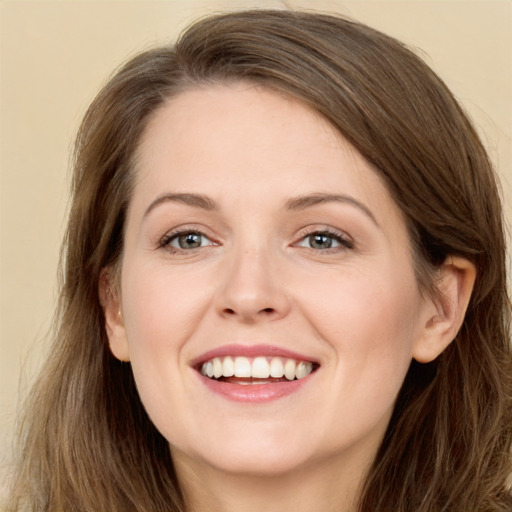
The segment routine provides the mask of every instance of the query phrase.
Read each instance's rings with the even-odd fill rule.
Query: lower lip
[[[261,403],[273,401],[296,393],[303,385],[307,383],[313,374],[308,375],[302,379],[285,382],[262,384],[244,384],[244,385],[219,381],[205,377],[198,373],[201,380],[210,390],[228,399],[236,402],[253,403]]]

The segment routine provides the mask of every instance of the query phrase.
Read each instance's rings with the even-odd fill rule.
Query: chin
[[[227,474],[251,476],[274,476],[286,474],[306,465],[313,455],[304,449],[305,443],[297,437],[290,439],[290,434],[281,434],[276,430],[271,436],[262,429],[258,431],[240,428],[238,435],[233,431],[221,437],[213,436],[214,440],[203,437],[200,443],[190,444],[179,449],[171,447],[172,458],[180,457],[187,460],[189,465],[197,466],[198,464]],[[240,436],[240,431],[244,432],[249,435]]]
[[[284,453],[275,451],[274,453],[265,452],[265,453],[246,450],[241,453],[238,451],[230,451],[222,457],[218,458],[208,457],[207,463],[217,470],[235,476],[258,477],[274,477],[289,474],[307,465],[307,459],[301,456],[301,452],[298,448],[292,453]]]

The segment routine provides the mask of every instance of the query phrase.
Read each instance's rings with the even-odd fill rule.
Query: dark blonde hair
[[[86,113],[76,144],[71,208],[63,255],[62,288],[54,347],[32,394],[23,426],[23,446],[9,510],[54,511],[185,511],[168,445],[150,421],[138,397],[130,366],[115,359],[109,351],[98,293],[101,271],[119,261],[123,246],[123,225],[133,186],[133,159],[149,117],[171,97],[186,89],[218,82],[249,81],[294,98],[322,115],[371,163],[404,214],[414,250],[418,282],[427,293],[435,293],[435,269],[450,255],[462,256],[476,264],[478,275],[464,323],[453,343],[431,364],[412,363],[400,393],[387,432],[361,490],[360,512],[511,511],[512,501],[506,480],[511,471],[512,413],[512,365],[510,341],[510,306],[507,295],[504,230],[495,174],[474,128],[445,85],[421,60],[399,42],[359,23],[333,16],[297,12],[257,10],[220,15],[201,20],[183,33],[176,45],[147,51],[130,60],[105,86]]]

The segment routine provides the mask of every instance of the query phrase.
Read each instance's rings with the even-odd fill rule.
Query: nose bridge
[[[233,316],[250,323],[264,319],[275,319],[286,315],[289,309],[289,303],[279,274],[278,255],[270,243],[259,240],[250,240],[246,238],[233,246],[219,292],[218,305],[219,312],[224,315]]]

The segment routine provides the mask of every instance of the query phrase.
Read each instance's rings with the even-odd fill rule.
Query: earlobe
[[[413,352],[414,359],[421,363],[427,363],[432,361],[440,355],[449,344],[453,341],[463,322],[473,289],[476,277],[476,266],[464,257],[449,256],[440,268],[437,283],[438,292],[435,299],[429,299],[425,309],[426,313],[423,320],[422,331],[415,344]]]
[[[105,329],[109,343],[110,350],[116,358],[122,361],[130,361],[129,350],[124,323],[121,310],[121,305],[119,289],[116,278],[110,268],[106,268],[101,271],[98,288],[99,299],[103,309],[105,321]]]

